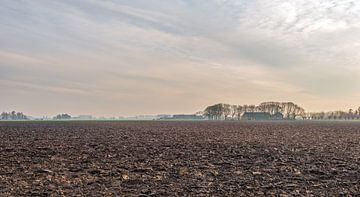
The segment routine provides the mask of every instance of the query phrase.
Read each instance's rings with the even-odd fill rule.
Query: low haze
[[[52,115],[64,112],[72,114],[91,114],[99,116],[109,116],[168,113],[192,113],[203,109],[208,105],[220,102],[239,104],[257,104],[263,101],[294,101],[310,111],[344,109],[359,106],[360,93],[357,85],[360,81],[360,2],[353,0],[173,0],[53,0],[1,0],[0,9],[0,111],[17,110],[32,115]]]

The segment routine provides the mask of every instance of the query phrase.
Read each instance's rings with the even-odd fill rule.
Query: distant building
[[[203,118],[205,117],[194,114],[176,114],[178,115],[164,116],[163,116],[158,119],[163,120],[200,120],[205,119]]]
[[[242,120],[282,120],[284,118],[283,114],[279,112],[272,115],[270,113],[266,112],[245,112],[242,116]]]
[[[84,120],[91,120],[95,118],[91,115],[79,115],[78,117],[74,117],[73,119]]]
[[[181,114],[177,115],[173,115],[173,117],[171,118],[175,119],[190,120],[205,119],[201,116],[199,116],[194,114],[188,115],[184,114]]]
[[[274,120],[283,120],[284,119],[284,115],[282,113],[278,112],[276,113],[272,115],[271,114],[271,119]]]
[[[157,119],[157,116],[153,115],[140,115],[136,116],[132,118],[130,116],[130,119],[141,120],[153,120]]]
[[[271,116],[271,114],[266,112],[244,112],[242,116],[242,120],[270,120]]]
[[[306,119],[302,116],[295,116],[295,120],[303,120]]]
[[[159,119],[171,119],[172,117],[172,115],[166,114],[160,114],[159,116],[158,114],[156,118]]]

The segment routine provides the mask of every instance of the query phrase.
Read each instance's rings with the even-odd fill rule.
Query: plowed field
[[[317,196],[360,195],[360,123],[346,122],[0,122],[0,196],[177,196],[277,196],[284,194],[295,196]]]

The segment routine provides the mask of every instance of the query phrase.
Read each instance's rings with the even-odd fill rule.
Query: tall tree
[[[227,104],[223,104],[223,108],[222,108],[225,121],[226,120],[227,120],[231,113],[231,105]]]

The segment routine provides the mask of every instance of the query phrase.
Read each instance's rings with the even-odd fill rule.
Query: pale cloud
[[[75,114],[88,113],[99,115],[125,115],[147,113],[188,113],[200,110],[205,106],[217,102],[246,103],[256,103],[268,100],[292,100],[310,109],[319,110],[333,108],[352,107],[360,97],[354,84],[360,83],[360,72],[358,64],[360,60],[360,3],[354,0],[251,0],[201,0],[197,1],[185,0],[162,1],[158,0],[70,0],[54,1],[40,0],[36,1],[3,0],[0,7],[0,87],[2,91],[0,109],[9,110],[14,109],[32,112],[36,115],[68,111]]]

